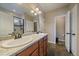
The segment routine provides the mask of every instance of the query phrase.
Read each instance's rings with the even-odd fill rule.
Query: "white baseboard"
[[[65,40],[58,39],[58,41],[60,41],[64,42]]]
[[[47,42],[51,43],[56,44],[55,42],[49,41]]]

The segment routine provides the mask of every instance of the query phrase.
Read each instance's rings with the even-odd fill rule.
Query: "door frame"
[[[57,16],[55,16],[55,29],[56,29],[56,17],[67,16],[65,14],[57,15]],[[65,27],[64,27],[64,39],[65,39]],[[55,39],[55,44],[56,44],[56,39]],[[55,36],[57,35],[55,34]],[[55,33],[57,33],[55,32]],[[65,26],[65,25],[64,25]],[[56,38],[56,37],[55,37]]]

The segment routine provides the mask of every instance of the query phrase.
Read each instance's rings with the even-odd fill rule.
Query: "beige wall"
[[[45,19],[45,32],[48,33],[48,41],[52,43],[55,43],[55,39],[57,38],[55,38],[56,36],[55,32],[56,34],[55,30],[56,32],[55,26],[56,22],[55,24],[55,17],[60,15],[64,15],[67,11],[68,10],[67,6],[59,9],[53,10],[55,11],[51,11],[47,13],[46,12]]]
[[[65,16],[61,15],[59,16],[57,16],[56,19],[56,37],[57,37],[59,41],[64,41],[65,28]]]

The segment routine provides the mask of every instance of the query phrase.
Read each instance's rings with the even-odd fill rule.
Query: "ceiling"
[[[39,8],[41,11],[46,13],[46,12],[55,10],[55,9],[63,7],[69,4],[63,3],[24,3],[20,4],[14,3],[0,3],[0,7],[2,7],[11,11],[13,11],[15,8],[17,14],[18,13],[25,13],[25,12],[30,15],[32,15],[30,11],[33,10],[35,10],[35,8]]]
[[[54,10],[58,8],[59,8],[63,7],[69,4],[66,3],[41,3],[36,5],[39,6],[39,7],[42,11],[46,12]]]
[[[24,11],[25,10],[16,4],[14,3],[0,3],[0,7],[7,9],[9,11],[14,11],[14,9],[16,13],[23,13]]]

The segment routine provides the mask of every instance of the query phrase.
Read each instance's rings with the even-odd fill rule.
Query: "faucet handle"
[[[23,37],[22,36],[19,32],[18,37],[19,38]]]

